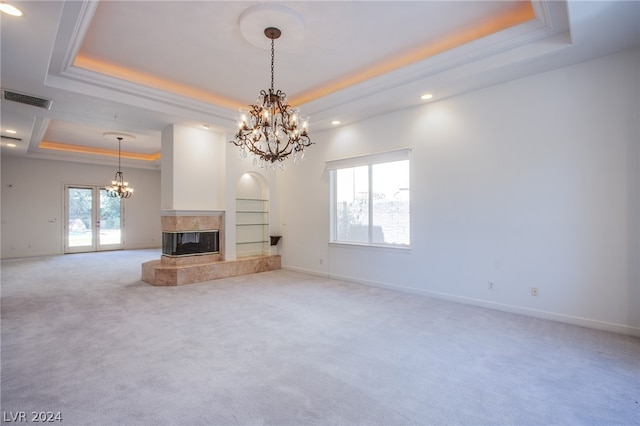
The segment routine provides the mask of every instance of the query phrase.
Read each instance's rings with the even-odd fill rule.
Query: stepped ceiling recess
[[[454,95],[598,57],[640,45],[640,1],[586,1],[301,1],[276,3],[239,1],[38,1],[6,1],[23,10],[23,17],[1,16],[1,107],[2,155],[60,159],[112,165],[118,154],[113,141],[103,137],[104,132],[123,132],[135,135],[135,141],[123,148],[123,164],[129,167],[158,168],[161,156],[160,131],[170,123],[227,132],[231,140],[238,108],[255,102],[256,94],[269,84],[270,46],[262,31],[268,26],[280,26],[283,34],[277,45],[276,86],[287,93],[290,103],[311,116],[311,133],[334,126],[334,119],[345,125],[372,116],[450,97]],[[420,99],[426,93],[432,94],[431,100]]]

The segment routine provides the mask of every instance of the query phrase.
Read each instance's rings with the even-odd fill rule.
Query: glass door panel
[[[110,250],[123,248],[122,233],[122,205],[120,198],[109,197],[105,188],[100,188],[100,213],[98,250]]]
[[[66,235],[67,237],[66,252],[72,252],[95,251],[95,243],[93,213],[93,189],[82,187],[68,187],[66,192],[67,200],[67,217],[66,224],[67,230]]]

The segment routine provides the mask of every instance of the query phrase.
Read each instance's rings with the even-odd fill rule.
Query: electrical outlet
[[[492,282],[488,282],[488,289],[490,290],[494,290],[494,283]]]
[[[537,296],[539,295],[538,288],[534,287],[532,287],[531,290],[531,296]]]

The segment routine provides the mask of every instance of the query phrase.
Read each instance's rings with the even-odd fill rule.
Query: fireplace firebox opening
[[[164,231],[162,234],[162,256],[175,257],[214,254],[219,253],[219,230],[207,230],[203,231],[170,232]]]

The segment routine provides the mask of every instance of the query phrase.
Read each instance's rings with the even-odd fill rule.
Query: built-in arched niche
[[[260,174],[251,172],[243,174],[238,181],[236,189],[236,254],[237,258],[265,255],[269,254],[270,243],[269,230],[269,194],[267,182]]]

